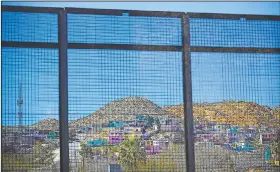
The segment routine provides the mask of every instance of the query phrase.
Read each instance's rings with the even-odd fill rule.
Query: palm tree
[[[118,158],[118,162],[120,163],[122,167],[126,172],[130,172],[135,170],[136,168],[136,162],[139,161],[145,161],[146,158],[144,150],[140,148],[140,141],[136,139],[132,139],[134,140],[127,140],[121,143],[117,146],[110,149],[110,152],[114,154],[117,154]]]

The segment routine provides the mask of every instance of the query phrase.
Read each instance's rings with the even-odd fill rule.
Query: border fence
[[[198,171],[279,171],[279,166],[280,80],[280,16],[194,13],[123,10],[6,6],[2,6],[2,143],[1,170],[6,171],[65,171]]]

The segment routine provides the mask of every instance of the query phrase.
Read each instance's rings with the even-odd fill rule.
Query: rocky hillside
[[[57,130],[59,127],[59,121],[57,119],[53,118],[44,118],[46,119],[41,120],[38,122],[30,126],[31,128],[35,128],[39,130],[49,130],[49,129],[53,130]]]
[[[151,101],[142,97],[129,97],[125,98],[119,99],[110,103],[99,109],[95,112],[86,117],[70,122],[70,127],[74,127],[86,125],[91,124],[99,124],[108,122],[112,120],[121,120],[126,121],[133,120],[135,119],[135,115],[139,114],[146,115],[162,115],[166,114],[166,111]]]
[[[197,103],[193,105],[194,119],[197,121],[210,121],[220,123],[228,123],[234,125],[248,125],[265,126],[280,127],[280,106],[273,108],[267,106],[263,106],[252,102],[236,101],[222,101],[224,102],[212,103]],[[97,124],[106,123],[110,121],[115,120],[129,121],[135,119],[135,115],[139,114],[146,115],[171,115],[175,116],[179,118],[183,118],[184,110],[182,105],[171,106],[162,108],[157,105],[151,101],[142,97],[127,97],[112,102],[99,109],[95,112],[88,116],[69,122],[69,128],[88,125],[93,124]],[[59,120],[47,118],[36,123],[31,126],[40,129],[58,129],[59,124]]]
[[[279,127],[280,114],[279,111],[280,107],[279,106],[272,109],[270,107],[266,106],[259,105],[255,103],[251,102],[237,101],[224,101],[217,103],[198,103],[193,105],[194,119],[198,121],[210,121],[220,123],[225,123],[241,125],[249,125],[266,126]],[[165,107],[164,109],[171,114],[183,118],[183,105],[179,105],[177,106]]]

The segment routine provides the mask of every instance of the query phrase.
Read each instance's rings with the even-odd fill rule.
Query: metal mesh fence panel
[[[279,163],[279,148],[277,148],[278,141],[276,140],[280,122],[279,110],[280,98],[280,92],[279,88],[280,82],[280,54],[248,53],[231,53],[195,52],[191,52],[192,67],[193,103],[195,138],[196,171],[216,171],[248,171],[252,170],[267,171],[278,171],[277,160]]]
[[[186,162],[189,170],[193,168],[191,161],[195,158],[196,171],[265,171],[279,171],[279,142],[278,137],[280,118],[280,87],[280,27],[279,16],[270,16],[184,13],[170,12],[155,12],[66,8],[2,7],[2,105],[1,171],[68,171],[63,164],[68,164],[68,137],[67,132],[69,127],[69,171],[117,172],[124,171],[186,171]],[[192,157],[192,122],[184,118],[192,119],[190,99],[193,99],[195,157]],[[189,70],[189,55],[191,56],[192,75]],[[65,158],[60,159],[59,138],[62,153]],[[62,137],[59,136],[59,117],[61,126]],[[67,74],[67,55],[68,57],[68,79]],[[184,128],[191,132],[185,134]],[[192,77],[192,85],[188,80]],[[187,145],[185,137],[189,137]],[[68,84],[69,88],[62,90]]]
[[[68,38],[70,43],[85,43],[108,44],[124,44],[147,45],[169,45],[180,46],[182,41],[181,30],[181,19],[179,18],[147,17],[149,16],[131,16],[130,17],[128,13],[124,13],[123,16],[100,15],[82,14],[68,14]]]
[[[69,89],[69,121],[70,141],[69,145],[71,169],[82,169],[86,171],[118,171],[122,170],[133,171],[185,171],[185,160],[183,132],[183,115],[176,111],[174,107],[178,107],[182,110],[183,97],[182,78],[182,52],[148,51],[124,50],[108,50],[68,49]]]
[[[2,117],[1,158],[2,162],[1,171],[49,171],[54,170],[59,171],[59,151],[58,118],[59,114],[58,103],[59,98],[58,91],[59,82],[58,81],[58,49],[22,48],[2,47],[2,107]]]
[[[2,14],[2,41],[7,41],[30,42],[58,42],[58,23],[57,18],[58,20],[57,14],[47,13],[38,13],[16,12],[11,12],[3,11]]]
[[[239,19],[241,20],[221,19],[195,18],[191,18],[190,20],[191,46],[196,46],[219,47],[247,47],[270,48],[280,48],[280,21],[266,20],[247,20],[244,18]]]
[[[59,171],[59,150],[59,86],[59,72],[58,59],[59,61],[58,49],[52,48],[34,48],[31,46],[24,47],[29,42],[36,46],[47,43],[58,43],[58,27],[57,14],[51,13],[19,12],[10,11],[2,7],[2,67],[2,78],[1,93],[2,99],[1,110],[2,121],[1,126],[2,130],[1,145],[1,171]],[[11,46],[6,47],[7,43]],[[17,42],[17,45],[12,43]]]

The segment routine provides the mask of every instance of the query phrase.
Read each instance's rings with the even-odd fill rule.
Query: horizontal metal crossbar
[[[186,14],[190,17],[188,18],[202,18],[219,19],[227,19],[240,20],[241,18],[245,18],[247,20],[280,20],[280,16],[272,15],[259,15],[241,14],[234,14],[210,13],[188,13]]]
[[[156,51],[182,51],[182,46],[168,46],[150,45],[140,45],[122,44],[92,44],[74,43],[68,43],[68,48],[79,49],[114,49],[131,50],[139,50]]]
[[[1,6],[2,11],[17,12],[21,12],[38,13],[60,13],[58,12],[64,9],[62,8],[46,7],[37,7],[21,6]]]
[[[129,16],[144,16],[161,17],[165,17],[180,18],[182,17],[184,13],[182,12],[174,12],[156,11],[145,11],[131,10],[127,10],[109,9],[98,9],[80,8],[64,8],[66,9],[68,13],[83,14],[87,14],[106,15],[111,15],[122,16],[124,12],[129,14]]]
[[[243,53],[280,53],[280,49],[278,48],[249,48],[229,47],[206,47],[192,46],[191,48],[191,52],[226,52]]]
[[[182,51],[182,47],[180,46],[172,46],[150,45],[142,45],[120,44],[95,44],[73,43],[68,43],[68,48],[77,49],[110,49],[131,50],[137,50],[158,51]],[[245,53],[280,53],[280,49],[278,48],[254,48],[224,47],[207,47],[191,46],[191,52],[224,52]],[[7,41],[3,41],[1,42],[3,47],[11,47],[32,48],[58,48],[58,44],[56,43],[34,42],[19,42]]]
[[[1,43],[3,48],[4,47],[13,47],[30,48],[59,48],[58,43],[53,43],[37,42],[23,42],[7,41],[3,41]]]

